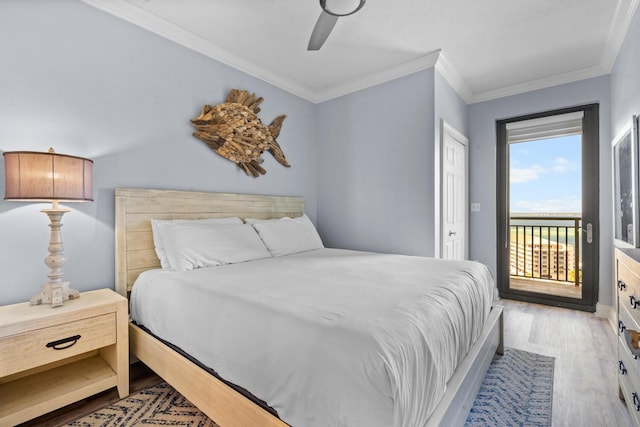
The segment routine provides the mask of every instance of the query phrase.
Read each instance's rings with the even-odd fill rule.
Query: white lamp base
[[[65,300],[79,298],[79,291],[74,289],[69,288],[69,282],[49,282],[44,284],[42,290],[31,298],[30,303],[32,305],[49,304],[53,307],[63,306]]]
[[[49,216],[50,224],[50,240],[48,248],[50,254],[45,259],[45,263],[51,270],[48,276],[50,281],[44,284],[41,291],[30,299],[30,305],[49,304],[53,307],[63,306],[65,300],[79,298],[79,291],[74,289],[69,288],[70,282],[62,280],[63,274],[63,269],[66,259],[64,255],[63,246],[60,229],[62,227],[61,218],[69,210],[58,207],[58,200],[53,200],[53,209],[45,209],[41,211]]]

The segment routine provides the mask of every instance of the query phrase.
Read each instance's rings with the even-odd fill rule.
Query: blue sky
[[[570,213],[581,212],[581,135],[510,144],[510,209],[512,213]]]

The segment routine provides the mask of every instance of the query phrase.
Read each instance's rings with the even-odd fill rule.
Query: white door
[[[441,210],[441,256],[445,259],[462,260],[468,258],[467,226],[468,197],[467,180],[468,154],[468,139],[443,121],[441,129],[442,148],[441,153]]]

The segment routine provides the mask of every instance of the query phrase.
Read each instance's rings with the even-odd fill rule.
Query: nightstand
[[[120,399],[129,394],[128,333],[128,314],[127,299],[108,289],[80,293],[80,298],[69,300],[61,307],[52,308],[48,305],[31,306],[28,302],[0,307],[0,426],[11,426],[28,420],[110,388],[117,386]]]

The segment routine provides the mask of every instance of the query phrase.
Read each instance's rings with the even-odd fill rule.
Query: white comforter
[[[246,389],[275,409],[282,420],[296,427],[319,426],[416,427],[424,424],[444,393],[447,382],[479,334],[490,310],[495,286],[487,268],[480,263],[435,260],[426,258],[329,249],[321,249],[299,254],[178,273],[156,270],[143,273],[132,289],[131,310],[132,318],[158,336],[174,344],[217,372],[221,377]]]

